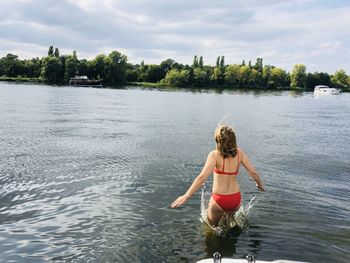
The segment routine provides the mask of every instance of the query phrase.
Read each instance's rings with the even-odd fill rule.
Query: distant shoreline
[[[286,91],[290,90],[307,91],[303,89],[297,89],[289,87],[282,87],[271,89],[267,88],[249,87],[235,87],[227,85],[222,85],[200,86],[195,86],[191,85],[185,86],[170,86],[165,84],[148,82],[126,82],[121,84],[116,85],[112,85],[108,84],[98,88],[115,88],[127,86],[143,87],[148,88],[174,89],[198,89],[205,90],[214,89],[223,90],[227,89],[234,90],[263,90]],[[37,84],[44,84],[50,86],[69,86],[74,87],[74,85],[70,85],[65,83],[55,84],[49,84],[39,78],[33,78],[11,77],[0,77],[0,82],[28,83]]]
[[[184,86],[180,87],[165,85],[165,84],[146,82],[125,82],[124,84],[116,85],[106,85],[102,87],[97,88],[111,89],[116,89],[121,88],[128,86],[144,88],[166,90],[197,90],[206,91],[213,90],[222,91],[226,90],[249,91],[287,91],[306,92],[310,92],[310,90],[299,88],[297,89],[289,87],[277,88],[271,89],[267,88],[249,87],[242,87],[222,86],[224,85],[216,86],[215,85],[209,86]],[[0,82],[7,82],[19,84],[23,83],[27,83],[40,85],[44,84],[50,86],[69,86],[74,88],[74,86],[63,83],[59,84],[48,84],[43,81],[39,78],[32,78],[0,77]],[[90,87],[86,86],[89,88],[95,88],[97,87]]]
[[[241,64],[225,64],[225,56],[218,56],[215,65],[205,64],[203,56],[194,55],[192,64],[181,64],[170,58],[163,61],[159,64],[145,64],[143,60],[139,65],[128,62],[127,56],[115,50],[107,54],[98,54],[93,60],[79,59],[75,50],[72,54],[60,54],[59,49],[50,45],[47,56],[22,60],[16,55],[10,53],[0,59],[0,81],[36,83],[44,83],[58,86],[67,85],[76,78],[83,78],[100,83],[106,87],[116,87],[126,85],[131,85],[154,88],[167,88],[206,89],[231,89],[238,90],[242,89],[261,90],[290,90],[313,91],[316,85],[325,85],[345,91],[350,91],[350,77],[342,68],[331,74],[324,72],[307,72],[305,64],[295,64],[291,72],[275,66],[263,63],[263,58],[256,58],[255,62],[243,60]]]
[[[200,86],[189,85],[187,86],[170,86],[165,84],[148,82],[128,82],[124,85],[129,85],[136,86],[153,88],[172,89],[184,89],[207,90],[211,89],[224,90],[256,90],[265,91],[263,90],[270,91],[291,91],[289,90],[298,91],[311,91],[309,90],[300,88],[284,87],[272,88],[250,87],[238,87],[227,85],[220,85]]]

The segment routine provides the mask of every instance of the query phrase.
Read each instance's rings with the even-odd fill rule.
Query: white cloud
[[[77,50],[80,58],[85,57],[90,59],[102,52],[106,53],[117,50],[127,55],[132,63],[139,63],[142,59],[147,63],[158,63],[170,57],[182,63],[191,63],[193,55],[202,55],[206,63],[214,64],[217,56],[225,55],[226,63],[241,63],[242,59],[255,61],[258,56],[264,58],[264,62],[290,70],[295,63],[305,63],[309,71],[325,71],[332,72],[342,67],[349,72],[350,51],[346,48],[350,43],[350,37],[346,33],[350,25],[348,17],[350,10],[350,4],[339,0],[330,2],[311,0],[296,1],[290,0],[250,1],[236,0],[209,1],[203,0],[183,1],[167,0],[163,1],[149,0],[93,0],[81,1],[67,0],[63,1],[43,0],[29,1],[29,0],[0,1],[0,57],[10,52],[17,54],[22,58],[46,55],[49,44],[60,48],[61,52]]]
[[[15,41],[0,39],[0,47],[4,46],[9,48],[5,51],[2,49],[0,49],[0,55],[1,57],[5,56],[9,53],[15,54],[21,58],[29,58],[42,57],[46,55],[48,50],[47,48],[39,45],[28,43],[19,42]]]
[[[313,56],[329,55],[333,55],[341,51],[342,46],[342,42],[340,41],[336,41],[334,42],[324,42],[319,44],[316,49],[313,50],[309,53]]]

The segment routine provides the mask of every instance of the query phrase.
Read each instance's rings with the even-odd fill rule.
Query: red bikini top
[[[239,151],[237,151],[237,170],[234,172],[226,172],[224,171],[225,165],[225,158],[223,158],[223,166],[221,171],[219,170],[215,167],[214,170],[215,173],[223,175],[237,175],[239,170],[239,166],[240,162],[239,157]]]

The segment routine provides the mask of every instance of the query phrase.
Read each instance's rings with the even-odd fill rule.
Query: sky
[[[203,56],[204,64],[215,65],[217,56],[225,56],[226,64],[240,64],[242,60],[255,62],[258,57],[263,58],[265,64],[273,65],[291,72],[294,64],[304,64],[309,72],[327,72],[331,74],[342,68],[350,75],[350,1],[346,0],[176,0],[60,0],[0,0],[0,58],[9,53],[18,55],[20,59],[27,59],[46,56],[49,45],[59,48],[61,54],[71,54],[76,49],[79,59],[92,59],[97,55],[102,53],[108,55],[111,51],[116,50],[126,55],[130,63],[137,64],[144,60],[145,64],[157,64],[169,58],[184,64],[192,64],[194,55]]]

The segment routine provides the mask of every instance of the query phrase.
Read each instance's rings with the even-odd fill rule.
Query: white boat
[[[306,262],[294,261],[279,259],[280,260],[266,261],[258,260],[252,261],[248,261],[245,259],[238,259],[222,258],[221,261],[217,261],[217,263],[248,263],[252,262],[253,263],[308,263]],[[213,259],[202,259],[204,260],[197,261],[197,263],[216,263]]]
[[[340,92],[340,90],[335,88],[330,88],[329,86],[323,85],[318,85],[314,87],[314,95],[338,95]]]
[[[213,258],[200,260],[201,261],[197,261],[197,263],[308,263],[306,262],[295,261],[279,259],[278,260],[268,261],[256,260],[253,255],[248,254],[246,257],[246,259],[237,259],[225,258],[221,258],[221,255],[217,252],[213,254]]]

